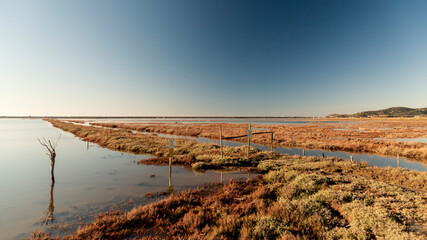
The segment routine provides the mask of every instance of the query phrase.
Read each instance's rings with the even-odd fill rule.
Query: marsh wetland
[[[0,189],[3,193],[0,203],[0,239],[36,238],[41,239],[59,238],[78,239],[120,239],[132,236],[145,239],[196,237],[217,238],[351,238],[355,237],[370,238],[392,236],[402,238],[423,238],[427,236],[425,230],[427,206],[427,177],[425,159],[377,155],[368,149],[364,152],[334,151],[305,146],[299,146],[299,140],[290,144],[285,133],[295,128],[315,135],[320,127],[327,139],[340,137],[329,132],[348,132],[358,121],[291,121],[281,124],[264,120],[253,125],[261,131],[272,128],[275,132],[272,146],[269,139],[260,135],[254,137],[248,157],[246,139],[223,142],[224,158],[219,155],[218,126],[225,128],[223,135],[243,134],[248,120],[196,122],[156,122],[152,120],[130,121],[56,120],[0,119],[2,169]],[[49,177],[49,160],[43,153],[37,137],[54,138],[62,134],[57,151],[56,182],[52,184]],[[169,138],[176,138],[175,155],[172,162],[172,187],[168,186],[167,143]],[[399,134],[401,138],[426,136],[420,122],[408,124],[418,130],[410,137],[411,129]],[[372,138],[378,137],[390,139],[399,129],[374,135],[371,129],[362,128]],[[408,143],[402,146],[418,151],[426,148],[425,143]],[[375,219],[375,224],[363,222],[369,218]],[[325,129],[347,129],[325,132]],[[360,137],[359,130],[351,138]],[[377,123],[363,123],[376,127]],[[357,209],[364,209],[365,217]],[[396,129],[395,125],[385,130]],[[397,149],[402,153],[408,149]],[[384,230],[387,225],[393,229]],[[381,126],[391,124],[386,121]],[[177,210],[165,210],[172,207]],[[349,161],[351,155],[354,162]]]
[[[93,216],[109,210],[129,210],[138,205],[155,201],[157,197],[146,197],[147,193],[161,193],[168,192],[168,166],[138,165],[138,161],[153,156],[140,154],[139,155],[109,150],[92,143],[82,141],[71,134],[52,127],[48,122],[41,120],[0,119],[0,157],[2,166],[0,170],[0,189],[2,193],[0,200],[0,239],[21,239],[30,236],[32,231],[40,228],[66,226],[62,230],[74,229],[76,225],[86,221],[93,220]],[[195,173],[191,169],[180,166],[174,166],[172,174],[173,178],[173,191],[182,191],[210,182],[220,182],[222,173],[210,171],[203,173]],[[56,165],[55,169],[56,181],[52,189],[53,193],[52,199],[50,192],[52,187],[49,172],[49,158],[43,154],[43,150],[37,140],[43,136],[50,139],[57,138],[58,134],[63,134],[58,144]],[[246,179],[249,174],[236,172],[224,172],[222,181],[227,182],[231,179]],[[49,207],[52,200],[54,208]],[[54,216],[48,222],[49,215]]]

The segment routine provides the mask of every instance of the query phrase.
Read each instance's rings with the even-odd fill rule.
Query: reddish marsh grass
[[[387,155],[408,157],[423,162],[427,162],[427,143],[389,141],[398,138],[408,138],[427,137],[427,119],[378,119],[374,120],[358,119],[352,119],[337,123],[315,123],[295,125],[252,125],[255,127],[267,128],[274,132],[274,144],[289,147],[297,147],[356,152],[366,152]],[[145,132],[169,134],[188,136],[195,136],[215,139],[219,139],[219,126],[223,127],[223,136],[233,136],[247,134],[248,124],[230,124],[226,123],[204,124],[173,124],[159,123],[155,124],[137,123],[90,123],[97,126],[111,127],[115,124],[118,128]],[[262,144],[269,144],[271,136],[266,133],[261,135],[253,135],[252,142]],[[240,138],[235,141],[247,142],[247,138]]]

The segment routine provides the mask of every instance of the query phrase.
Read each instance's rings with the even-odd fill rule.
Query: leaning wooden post
[[[220,176],[220,184],[224,183],[223,182],[223,173],[221,171]]]
[[[272,131],[271,133],[271,152],[273,152],[273,146],[274,136],[273,138],[274,133]]]
[[[321,155],[322,158],[325,158],[325,156],[323,152]]]
[[[350,162],[353,163],[353,156],[350,156]]]
[[[169,187],[173,186],[172,185],[171,170],[171,168],[172,160],[174,152],[174,139],[169,139]]]
[[[302,155],[305,156],[305,149],[303,149]]]
[[[220,150],[221,160],[223,160],[223,153],[222,138],[222,129],[220,125],[219,129],[220,139]]]

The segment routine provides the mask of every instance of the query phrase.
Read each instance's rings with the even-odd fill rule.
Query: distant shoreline
[[[157,120],[172,119],[170,120],[179,119],[269,119],[286,120],[297,119],[302,120],[306,119],[327,120],[329,121],[334,120],[338,120],[342,121],[349,120],[365,120],[398,119],[411,119],[418,120],[427,118],[423,116],[421,117],[416,116],[412,117],[401,117],[391,116],[387,117],[383,116],[379,117],[353,117],[349,116],[343,117],[332,116],[318,117],[302,117],[298,116],[288,117],[262,117],[260,116],[256,117],[240,116],[236,117],[224,116],[219,117],[217,116],[213,117],[209,116],[0,116],[0,119],[153,119]]]
[[[257,117],[239,116],[235,117],[225,116],[0,116],[0,118],[27,118],[42,119],[44,118],[61,119],[65,118],[70,119],[144,119],[180,119],[184,118],[193,119],[246,119],[306,119],[321,118],[325,117],[301,117],[297,116],[291,117],[263,117],[259,116]]]

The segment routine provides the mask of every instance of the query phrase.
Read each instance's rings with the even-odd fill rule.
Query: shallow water
[[[152,156],[146,155],[134,155],[112,151],[80,140],[71,134],[53,127],[47,122],[40,120],[0,119],[0,226],[0,239],[21,239],[42,226],[42,221],[46,216],[53,215],[54,223],[72,224],[81,220],[90,220],[93,215],[112,209],[129,209],[138,204],[145,204],[156,199],[146,199],[145,194],[151,192],[168,192],[169,175],[168,166],[157,166],[137,165],[136,161]],[[221,178],[221,173],[209,171],[203,174],[195,173],[190,170],[177,166],[172,166],[172,183],[174,192],[196,187],[209,182],[219,182]],[[50,161],[48,156],[44,155],[42,147],[36,139],[44,136],[48,139],[54,139],[62,133],[57,150],[55,173],[56,180],[54,186],[51,185],[50,174]],[[248,177],[248,173],[223,173],[223,181],[226,182],[233,178],[244,179]],[[52,187],[52,197],[50,193]]]
[[[397,138],[396,141],[403,142],[412,142],[427,143],[427,138],[424,138],[421,137],[417,138]]]
[[[389,141],[406,142],[414,142],[423,143],[427,143],[427,138],[419,137],[417,138],[398,138],[394,139],[378,138],[372,138],[375,140],[384,140]]]

